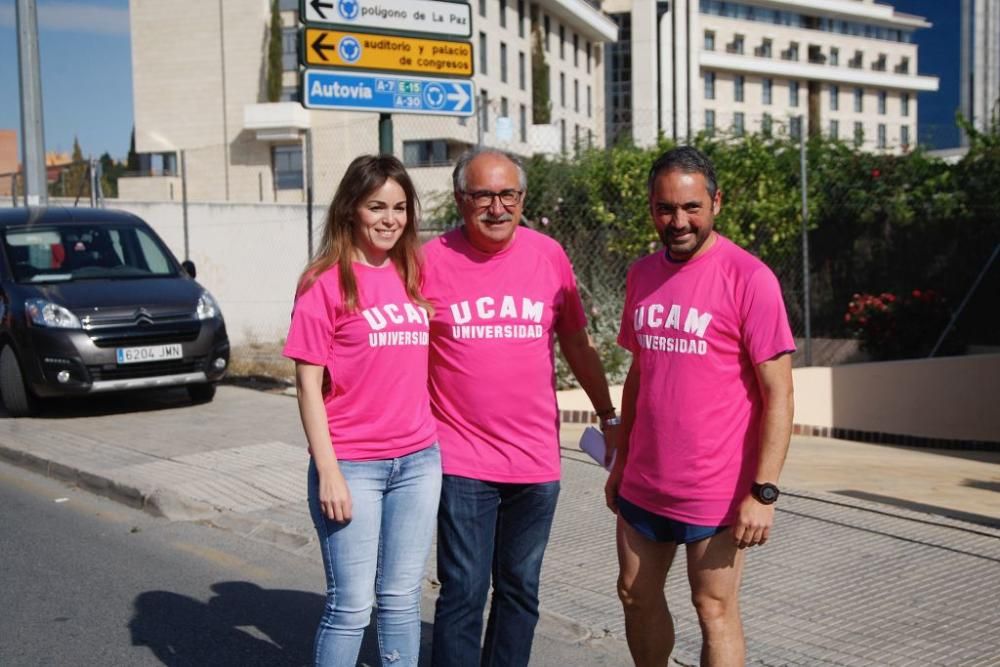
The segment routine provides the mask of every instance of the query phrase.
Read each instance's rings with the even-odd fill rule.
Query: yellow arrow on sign
[[[432,73],[438,75],[471,76],[473,72],[473,57],[471,43],[424,39],[310,28],[304,30],[304,59],[306,65],[316,67],[351,68],[400,72]]]

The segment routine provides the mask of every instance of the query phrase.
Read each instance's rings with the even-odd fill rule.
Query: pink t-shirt
[[[427,356],[429,329],[428,313],[410,301],[398,272],[393,265],[376,268],[354,262],[353,267],[359,294],[359,310],[348,314],[343,306],[337,265],[323,273],[307,291],[297,297],[283,354],[292,359],[326,367],[323,393],[333,448],[338,459],[358,461],[395,458],[417,451],[432,444],[436,440],[435,425],[430,412],[427,388]]]
[[[554,371],[554,335],[575,333],[587,325],[569,259],[555,240],[525,227],[519,227],[511,244],[498,254],[478,252],[466,239],[461,227],[425,244],[424,293],[435,309],[431,319],[430,390],[432,407],[438,423],[443,469],[448,474],[495,482],[532,483],[554,481],[560,478],[558,423]]]
[[[758,459],[761,401],[754,366],[795,348],[778,281],[767,265],[720,235],[706,253],[688,262],[672,263],[662,251],[634,262],[627,277],[626,299],[618,342],[633,353],[640,372],[640,387],[620,494],[627,500],[654,513],[697,525],[724,525],[731,521],[754,480]]]

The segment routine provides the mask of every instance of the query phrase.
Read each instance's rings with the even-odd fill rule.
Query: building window
[[[881,115],[885,115],[887,111],[887,91],[878,91],[878,113]]]
[[[290,102],[299,102],[299,87],[297,84],[293,86],[282,87],[280,98],[280,101]]]
[[[525,4],[524,0],[518,0],[517,6],[518,22],[518,35],[523,38],[525,35],[524,23],[525,13]]]
[[[839,49],[835,47],[831,47],[830,52],[829,62],[831,66],[839,66]]]
[[[480,124],[484,133],[489,131],[489,123],[488,108],[489,100],[487,90],[481,88],[480,93]]]
[[[485,32],[479,32],[479,59],[480,61],[479,74],[487,74],[488,49],[487,48],[487,36]]]
[[[486,0],[479,0],[479,15],[483,17],[487,17],[487,4]]]
[[[715,51],[715,32],[707,30],[704,33],[704,51]]]
[[[799,107],[799,93],[800,85],[798,81],[789,81],[789,105],[792,107]]]
[[[297,71],[298,67],[298,28],[282,28],[282,71]]]
[[[550,49],[550,40],[551,24],[549,15],[544,15],[543,19],[544,31],[544,48],[547,53]]]
[[[768,58],[772,57],[773,40],[769,38],[764,38],[759,46],[755,48],[754,56]]]
[[[799,60],[798,52],[799,46],[797,42],[791,42],[786,50],[782,51],[781,56],[782,60],[797,61]]]
[[[521,142],[527,142],[527,109],[525,104],[521,104],[519,108],[520,134],[520,138]]]
[[[579,67],[579,37],[575,32],[573,35],[573,63],[574,67]]]
[[[710,136],[714,135],[715,127],[715,111],[710,109],[705,111],[705,129],[706,133]]]
[[[507,45],[501,41],[500,46],[500,81],[506,83],[508,79],[507,54]]]
[[[863,111],[863,100],[864,92],[862,88],[855,88],[854,93],[854,111],[859,113]]]
[[[579,88],[579,81],[576,79],[574,79],[574,111],[579,113],[580,109]]]
[[[298,0],[280,0],[279,5],[279,9],[282,11],[298,11],[299,7],[299,3]]]
[[[499,24],[501,28],[507,28],[507,23],[506,16],[507,2],[506,0],[498,0],[499,18]]]
[[[591,73],[592,46],[589,40],[586,44],[586,58],[587,60],[586,65],[586,69],[587,73]]]
[[[574,153],[578,154],[581,146],[580,143],[580,128],[579,124],[574,124]]]
[[[797,140],[802,137],[802,116],[794,116],[789,119],[789,133],[792,138]]]
[[[877,129],[877,147],[880,149],[885,149],[887,145],[886,132],[886,125],[883,123],[879,123]]]
[[[811,44],[808,47],[808,62],[814,64],[825,64],[826,59],[822,52],[822,46]]]
[[[567,145],[566,122],[565,118],[560,120],[561,142],[561,151],[564,155],[567,151]]]
[[[903,125],[900,129],[900,142],[904,150],[908,149],[910,144],[910,137],[909,126]]]
[[[829,91],[830,99],[829,103],[830,107],[830,110],[835,111],[839,110],[839,86],[835,85],[831,85]]]
[[[419,140],[403,141],[403,162],[406,167],[424,167],[448,164],[447,142],[441,138],[434,140]]]
[[[587,109],[587,116],[592,118],[592,90],[590,85],[588,84],[586,89]]]
[[[902,57],[898,65],[894,69],[895,73],[902,74],[909,74],[909,57]]]
[[[909,117],[909,107],[910,97],[909,93],[902,93],[901,98],[901,115],[905,117]]]
[[[733,119],[733,131],[736,136],[743,136],[745,129],[745,114],[742,112],[735,112]]]
[[[772,104],[773,80],[769,78],[764,78],[762,84],[762,103],[766,105]]]
[[[500,116],[505,118],[509,117],[509,106],[507,97],[501,97],[500,110]]]
[[[559,73],[560,91],[560,104],[564,109],[566,106],[566,82],[564,73]]]
[[[745,77],[742,75],[737,75],[734,79],[734,98],[736,102],[744,102],[745,84]]]
[[[864,128],[862,122],[854,122],[854,143],[855,147],[860,147],[864,142]]]
[[[565,27],[560,24],[559,29],[559,59],[565,59]]]
[[[732,42],[726,45],[726,52],[730,53],[743,55],[744,51],[745,37],[740,34],[735,34]]]
[[[829,125],[829,135],[830,139],[835,140],[839,140],[839,121],[835,119],[831,119]]]
[[[303,168],[302,149],[301,145],[279,145],[272,148],[273,177],[275,190],[302,189],[304,185],[303,176]]]
[[[526,89],[526,57],[524,52],[519,52],[518,57],[518,67],[519,87],[522,91]]]
[[[704,95],[705,99],[715,99],[715,84],[716,76],[714,72],[706,72],[704,75]]]
[[[762,133],[766,136],[770,136],[772,132],[772,118],[770,113],[764,113],[762,117],[761,128]]]

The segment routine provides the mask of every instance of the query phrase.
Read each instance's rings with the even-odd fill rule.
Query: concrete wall
[[[1000,394],[1000,353],[971,356],[856,364],[833,367],[816,367],[795,369],[795,423],[812,427],[913,436],[932,439],[1000,442],[1000,412],[997,408],[997,398]]]

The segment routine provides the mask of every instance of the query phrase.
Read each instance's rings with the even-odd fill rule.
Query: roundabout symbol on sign
[[[355,0],[340,0],[338,4],[338,11],[343,18],[347,20],[353,20],[358,17],[359,9],[359,3]]]
[[[442,108],[446,100],[446,96],[444,88],[441,85],[434,83],[425,86],[424,94],[424,98],[428,106],[435,109]]]
[[[360,58],[362,49],[360,44],[357,39],[352,36],[344,36],[339,43],[339,53],[342,59],[348,63],[354,63]]]

